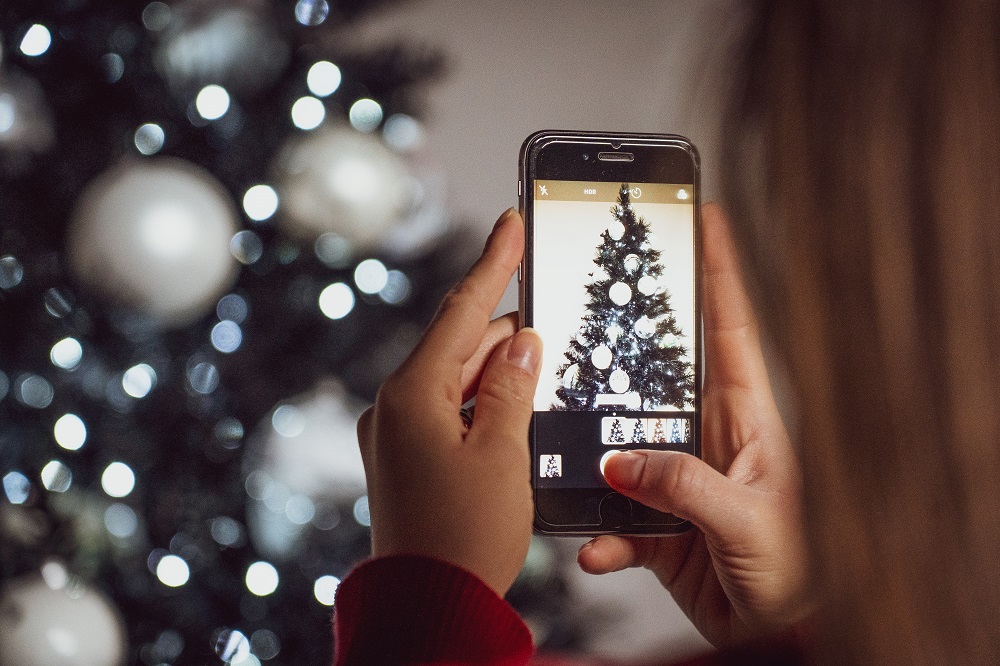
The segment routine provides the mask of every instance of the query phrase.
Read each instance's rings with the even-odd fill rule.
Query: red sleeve
[[[469,571],[429,557],[405,555],[368,560],[352,571],[341,584],[337,592],[334,619],[336,666],[379,664],[413,665],[474,664],[504,666],[521,666],[528,663],[533,651],[531,636],[526,626],[510,605]]]

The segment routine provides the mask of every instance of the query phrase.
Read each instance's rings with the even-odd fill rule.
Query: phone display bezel
[[[702,384],[700,278],[700,168],[697,150],[687,138],[677,135],[564,131],[547,129],[529,136],[522,145],[519,163],[519,208],[525,223],[526,242],[519,286],[520,326],[533,326],[534,259],[533,252],[534,216],[534,181],[543,180],[662,183],[688,183],[692,185],[694,212],[695,322],[693,363],[695,372],[694,417],[692,425],[693,453],[701,456],[701,388]],[[653,535],[684,532],[691,524],[674,516],[649,524],[633,518],[637,515],[649,515],[649,508],[631,501],[608,488],[543,489],[538,487],[538,459],[534,417],[531,426],[532,487],[536,506],[534,525],[536,532],[562,535],[627,534]],[[629,153],[633,157],[630,161],[598,159],[600,152]],[[544,505],[549,518],[558,515],[565,519],[555,523],[543,519],[537,508]],[[602,519],[599,523],[578,519],[583,515],[593,515],[595,508]]]

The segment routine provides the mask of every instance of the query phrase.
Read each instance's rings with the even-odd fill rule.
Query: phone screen
[[[695,192],[693,183],[605,182],[570,180],[533,180],[533,255],[532,325],[543,338],[544,348],[540,380],[534,398],[535,484],[538,489],[608,489],[602,473],[603,460],[617,450],[660,448],[694,452],[697,327],[695,271]]]

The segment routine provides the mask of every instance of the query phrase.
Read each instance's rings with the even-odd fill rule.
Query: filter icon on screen
[[[557,454],[551,454],[547,455],[541,455],[539,467],[540,477],[545,478],[560,478],[562,475],[562,464],[561,455]]]

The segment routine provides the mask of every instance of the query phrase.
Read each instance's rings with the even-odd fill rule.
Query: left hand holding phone
[[[520,216],[512,208],[498,219],[482,255],[463,280],[446,296],[435,318],[408,359],[383,383],[373,407],[364,413],[358,423],[359,441],[368,483],[373,555],[421,554],[452,563],[474,573],[501,596],[510,588],[525,559],[531,535],[533,514],[527,437],[541,358],[541,338],[530,328],[515,332],[516,320],[509,316],[490,322],[490,317],[523,255],[524,229]],[[474,421],[467,426],[459,414],[462,403],[475,395],[477,400]]]

